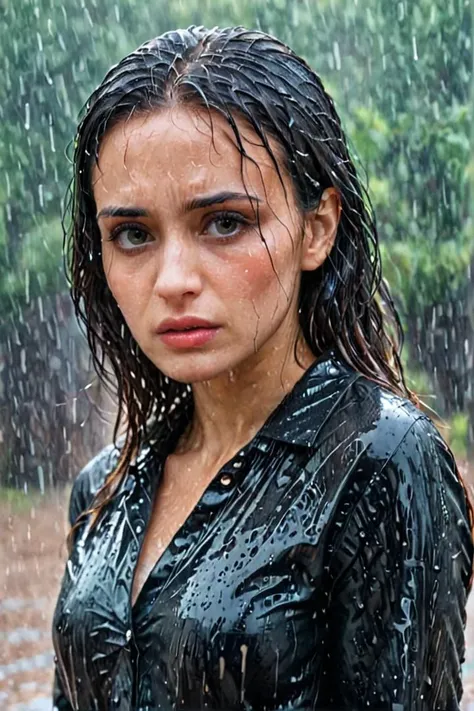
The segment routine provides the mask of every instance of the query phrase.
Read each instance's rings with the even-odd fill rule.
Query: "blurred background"
[[[53,660],[49,628],[65,559],[66,513],[70,484],[82,465],[110,439],[114,406],[92,372],[87,346],[73,316],[63,269],[61,216],[65,191],[71,176],[70,159],[78,112],[108,68],[140,43],[165,31],[192,24],[257,27],[278,36],[305,58],[321,77],[334,99],[377,214],[385,274],[406,330],[403,360],[409,386],[419,394],[454,453],[469,489],[474,479],[474,283],[473,36],[474,0],[125,0],[0,0],[0,640],[0,709],[49,711]],[[463,710],[474,710],[474,602],[468,621]]]

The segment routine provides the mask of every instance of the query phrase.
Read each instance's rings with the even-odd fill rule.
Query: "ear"
[[[339,192],[332,186],[324,191],[318,206],[314,211],[305,214],[303,245],[301,260],[301,271],[312,271],[318,268],[324,261],[333,247],[337,232],[341,210],[341,204]]]

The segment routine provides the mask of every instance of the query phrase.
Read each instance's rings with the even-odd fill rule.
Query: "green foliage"
[[[472,256],[472,231],[466,228],[459,236],[434,245],[427,240],[412,238],[381,243],[381,247],[384,275],[403,313],[415,316],[422,313],[424,305],[442,303],[455,295],[465,279]]]
[[[36,490],[29,491],[20,490],[8,487],[4,487],[0,486],[0,505],[1,509],[6,510],[10,513],[15,514],[26,512],[37,505],[42,502],[42,495]]]
[[[431,400],[433,397],[433,386],[426,372],[417,368],[412,367],[408,352],[405,348],[402,352],[402,363],[407,384],[410,389],[416,392],[419,396],[427,405],[431,406]]]
[[[365,106],[360,106],[354,111],[349,122],[349,133],[354,143],[358,154],[364,156],[364,162],[368,164],[373,164],[377,162],[378,158],[388,151],[390,144],[390,128],[388,123],[380,113]]]
[[[2,291],[3,303],[10,304],[9,309],[13,310],[27,304],[38,296],[63,291],[66,287],[66,280],[63,269],[62,250],[63,237],[60,218],[54,217],[42,221],[25,234],[17,253],[15,270],[4,267],[2,277]]]
[[[466,413],[458,413],[453,416],[448,424],[449,427],[445,436],[457,460],[458,459],[465,459],[467,454],[466,447],[467,437],[469,425],[469,419]]]

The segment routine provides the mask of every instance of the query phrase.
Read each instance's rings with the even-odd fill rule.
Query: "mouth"
[[[169,333],[181,333],[191,331],[201,330],[205,329],[214,328],[216,327],[191,326],[193,327],[180,328],[182,329],[171,328],[164,331],[161,331],[160,334]]]
[[[189,326],[178,329],[176,328],[169,328],[162,331],[158,334],[161,340],[165,345],[174,349],[188,349],[203,346],[214,338],[221,329],[219,326],[198,325],[196,326]]]

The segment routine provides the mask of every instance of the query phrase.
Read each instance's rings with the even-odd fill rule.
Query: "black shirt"
[[[134,570],[166,456],[176,445],[178,428],[163,422],[161,434],[139,454],[95,529],[89,532],[87,519],[80,527],[65,571],[53,622],[53,639],[56,655],[54,702],[60,711],[206,709],[268,711],[295,709],[326,709],[404,711],[452,711],[459,709],[464,642],[465,606],[474,551],[464,494],[452,454],[430,419],[414,406],[351,369],[331,350],[310,367],[252,440],[220,470],[151,572],[132,610],[131,593]],[[85,508],[117,460],[118,451],[110,445],[83,469],[74,483],[70,501],[70,522]]]

